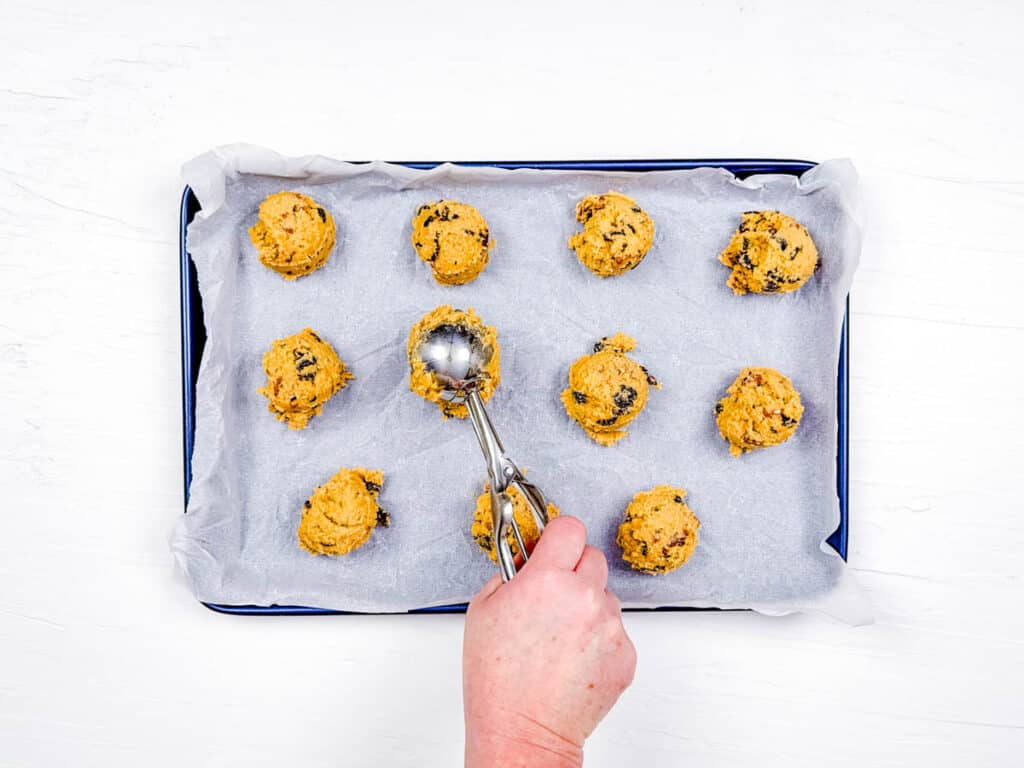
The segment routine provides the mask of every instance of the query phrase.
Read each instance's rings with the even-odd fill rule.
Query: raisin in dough
[[[660,384],[645,368],[624,354],[635,347],[635,339],[620,333],[605,338],[594,344],[594,353],[578,358],[569,370],[569,386],[560,395],[567,414],[576,421],[594,441],[605,446],[613,445],[628,434],[624,427],[634,420],[647,403],[650,385],[660,389]]]
[[[407,345],[407,352],[410,368],[409,385],[411,390],[428,401],[436,404],[445,417],[467,418],[468,413],[465,404],[442,399],[444,388],[415,352],[423,339],[433,331],[446,325],[467,330],[479,336],[484,349],[490,351],[490,360],[481,372],[476,387],[484,403],[489,400],[500,382],[500,350],[495,329],[484,324],[471,307],[466,311],[455,309],[450,305],[442,305],[424,315],[410,330]]]
[[[359,468],[342,468],[325,484],[316,488],[304,505],[297,533],[299,545],[313,555],[344,555],[360,547],[368,541],[374,528],[379,525],[390,526],[390,516],[379,507],[378,498],[383,482],[382,471]]]
[[[489,486],[485,486],[484,492],[477,499],[471,531],[472,536],[480,548],[493,562],[497,562],[497,557],[494,540],[493,519],[490,497]],[[525,544],[530,548],[539,539],[539,532],[533,514],[522,493],[516,487],[509,487],[508,493],[513,505],[513,516]],[[511,530],[506,535],[514,556],[519,554],[518,545]],[[549,502],[546,508],[548,520],[558,517],[560,511],[556,506]]]
[[[267,378],[266,385],[256,391],[268,398],[268,410],[292,429],[304,429],[310,418],[321,413],[323,405],[353,377],[332,347],[309,328],[305,328],[300,333],[274,341],[270,349],[264,354],[263,365]]]
[[[728,389],[726,395],[715,407],[717,425],[721,434],[730,444],[730,453],[734,456],[740,456],[743,452],[777,445],[786,441],[794,434],[804,412],[800,396],[786,376],[771,368],[750,367],[743,369]]]
[[[476,208],[460,202],[448,200],[441,200],[436,202],[422,205],[417,210],[412,223],[412,243],[419,257],[431,266],[435,280],[441,285],[461,285],[474,280],[485,268],[489,259],[489,249],[493,244],[486,221]]]
[[[295,192],[280,192],[269,196],[260,204],[257,223],[249,229],[250,239],[257,248],[260,261],[267,267],[289,280],[311,273],[325,264],[335,243],[336,229],[334,219],[326,209],[308,196]]]
[[[742,222],[719,257],[720,262],[733,270],[726,283],[736,294],[755,293],[783,293],[798,290],[811,276],[818,266],[818,251],[806,228],[790,216],[776,211],[750,211],[743,213]]]
[[[652,245],[654,234],[654,223],[647,213],[642,210],[633,199],[610,190],[607,194],[584,197],[576,206],[576,220],[583,224],[583,231],[573,234],[569,240],[569,247],[575,251],[580,262],[595,274],[601,277],[615,276],[635,268],[639,265]]]
[[[685,503],[686,490],[668,485],[659,485],[650,490],[637,493],[627,507],[624,520],[619,527],[616,541],[622,552],[622,558],[635,570],[652,574],[666,573],[683,565],[693,553],[698,543],[699,520]]]

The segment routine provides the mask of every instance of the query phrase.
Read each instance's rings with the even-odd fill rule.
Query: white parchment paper
[[[841,320],[861,241],[855,171],[847,161],[826,161],[801,177],[763,175],[742,181],[720,169],[620,174],[444,167],[424,172],[381,163],[354,165],[322,157],[286,158],[252,146],[231,146],[200,156],[183,168],[204,209],[188,229],[188,246],[197,268],[208,336],[198,381],[191,500],[171,544],[199,600],[226,604],[301,605],[360,611],[397,611],[466,600],[496,571],[469,536],[473,505],[486,476],[470,423],[443,419],[436,408],[408,391],[404,340],[420,315],[439,304],[472,307],[499,332],[503,379],[488,408],[509,452],[562,511],[585,520],[591,541],[609,555],[611,587],[626,604],[746,607],[769,613],[815,610],[855,624],[870,619],[865,598],[824,540],[838,523],[836,379]],[[566,415],[559,401],[569,365],[599,338],[620,330],[638,339],[634,356],[663,382],[624,440],[610,449],[596,445]],[[821,253],[821,270],[800,291],[783,296],[733,296],[717,257],[747,209],[780,209],[806,224]],[[256,389],[265,381],[260,359],[272,340],[310,326],[333,345],[357,377],[301,432],[274,420]],[[298,547],[295,533],[304,499],[343,465],[379,468],[386,474],[380,503],[393,515],[391,529],[377,528],[367,545],[346,557],[312,557]],[[713,407],[742,366],[769,365],[789,375],[802,395],[806,415],[794,437],[782,446],[732,458],[715,427]],[[261,266],[246,233],[264,196],[286,188],[311,195],[331,211],[339,227],[336,247],[325,268],[291,283]],[[681,485],[702,524],[698,548],[686,566],[654,577],[633,572],[622,562],[613,538],[632,494],[660,483]],[[656,221],[656,242],[639,268],[620,277],[599,280],[582,267],[565,243],[576,229],[574,206],[582,196],[611,189],[633,196]],[[419,203],[449,197],[473,204],[486,216],[495,245],[489,266],[477,280],[462,287],[439,287],[410,245],[410,220]]]

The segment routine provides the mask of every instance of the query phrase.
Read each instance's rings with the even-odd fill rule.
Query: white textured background
[[[506,4],[460,3],[167,3],[23,4],[0,0],[0,600],[0,766],[453,765],[461,756],[460,617],[230,618],[202,609],[172,572],[165,538],[182,505],[176,233],[180,162],[212,146],[244,139],[291,153],[398,159],[511,159],[710,156],[853,157],[864,179],[870,227],[853,295],[851,563],[877,603],[878,624],[854,630],[809,618],[698,614],[630,615],[626,621],[641,654],[636,682],[589,743],[587,765],[1000,766],[1018,763],[1024,744],[1024,632],[1022,558],[1024,284],[1021,5],[1013,2],[733,3]]]

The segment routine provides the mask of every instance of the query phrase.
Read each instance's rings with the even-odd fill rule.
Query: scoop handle
[[[524,540],[514,518],[512,501],[508,493],[508,485],[514,485],[523,494],[536,522],[538,531],[542,531],[547,522],[546,505],[543,495],[537,487],[526,481],[521,471],[505,454],[502,443],[491,421],[478,392],[474,388],[466,395],[466,406],[488,468],[495,548],[503,581],[509,581],[516,573],[515,561],[508,539],[509,532],[513,535],[525,563],[529,559]]]
[[[505,492],[510,481],[515,477],[517,470],[515,466],[505,455],[502,443],[487,413],[479,393],[474,389],[468,392],[466,399],[466,406],[486,462],[492,490],[501,493]]]

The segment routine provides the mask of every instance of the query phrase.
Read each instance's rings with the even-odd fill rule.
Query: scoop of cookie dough
[[[484,403],[489,400],[500,382],[500,350],[495,329],[484,324],[471,307],[466,311],[455,309],[450,305],[442,305],[427,313],[411,328],[407,343],[407,352],[410,368],[409,386],[412,391],[428,401],[436,404],[445,417],[465,418],[469,413],[463,403],[446,400],[442,397],[444,388],[415,352],[423,339],[433,331],[444,326],[451,326],[468,331],[478,336],[485,351],[490,351],[490,358],[477,380],[476,387]]]
[[[326,209],[308,196],[295,192],[281,192],[270,195],[260,204],[257,223],[249,229],[250,239],[257,248],[260,261],[267,267],[279,273],[288,281],[310,273],[322,266],[326,262],[335,243],[336,229],[334,219]]]
[[[383,482],[382,471],[359,468],[342,468],[325,484],[316,488],[310,498],[305,501],[297,533],[300,546],[311,554],[344,555],[364,545],[377,525],[390,526],[390,516],[379,507],[378,498]]]
[[[638,266],[650,248],[654,237],[654,224],[648,214],[641,209],[633,199],[612,191],[600,195],[594,195],[583,198],[576,207],[576,220],[583,224],[583,231],[570,236],[569,247],[575,251],[580,262],[596,275],[603,277],[619,275]]]
[[[799,395],[788,378],[774,369],[759,367],[750,367],[743,369],[727,390],[727,394],[715,406],[717,426],[721,434],[730,444],[730,453],[734,456],[740,456],[743,452],[777,445],[789,439],[796,430],[804,411]]]
[[[448,200],[439,201],[422,205],[418,208],[412,222],[412,243],[419,257],[431,266],[435,280],[442,285],[460,285],[470,282],[482,272],[489,260],[489,248],[493,246],[487,223],[477,209],[464,203]]]
[[[635,339],[620,333],[606,337],[595,344],[593,353],[579,358],[572,365],[569,372],[569,385],[560,396],[568,415],[576,421],[594,441],[605,446],[613,445],[629,433],[623,428],[635,419],[647,402],[650,386],[660,389],[660,384],[645,368],[625,354],[635,347]]]
[[[818,266],[818,251],[805,227],[788,215],[773,210],[744,212],[742,222],[719,257],[720,262],[733,270],[726,283],[736,294],[755,293],[783,293],[798,290],[811,276]]]
[[[353,378],[332,347],[309,328],[304,328],[300,333],[274,341],[263,357],[263,367],[267,376],[267,383],[257,391],[268,399],[268,410],[292,429],[303,429],[311,417],[318,415],[327,401]]]
[[[497,562],[489,486],[485,486],[484,492],[477,499],[471,531],[472,536],[482,551],[484,551],[492,561]],[[539,531],[532,513],[522,493],[516,487],[510,487],[508,491],[513,507],[513,516],[526,546],[530,547],[539,539]],[[560,512],[556,506],[549,502],[546,508],[548,520],[557,517]],[[519,548],[511,531],[506,535],[514,556],[519,554]]]
[[[649,490],[637,493],[627,507],[624,520],[619,527],[616,541],[622,552],[622,557],[633,569],[650,574],[666,573],[683,565],[693,553],[697,545],[700,522],[684,501],[686,494],[684,489],[667,485],[659,485]]]

